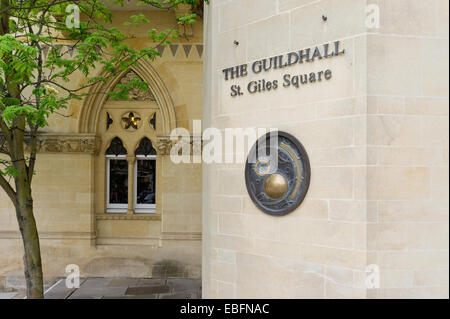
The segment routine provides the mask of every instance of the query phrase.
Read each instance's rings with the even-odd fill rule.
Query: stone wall
[[[277,128],[296,136],[308,151],[312,168],[310,188],[305,200],[297,210],[285,217],[271,217],[258,210],[249,198],[245,186],[244,163],[204,165],[203,230],[203,293],[206,298],[335,298],[448,297],[448,30],[448,6],[446,1],[374,1],[248,0],[214,1],[209,7],[205,23],[205,58],[204,119],[205,127],[229,128],[246,127]],[[256,75],[252,74],[232,81],[225,81],[223,69],[328,43],[339,41],[346,54]],[[248,81],[264,79],[281,79],[285,73],[301,74],[331,69],[333,73],[331,80],[304,85],[300,89],[279,87],[276,91],[249,94],[246,90]],[[366,266],[376,264],[380,270],[380,289],[368,289],[366,282]],[[380,29],[367,28],[366,9],[369,4],[377,4],[380,10]],[[229,89],[232,84],[242,85],[244,96],[231,97]]]
[[[449,290],[448,267],[449,226],[448,219],[449,192],[448,147],[449,108],[448,93],[448,1],[432,1],[426,2],[414,1],[378,1],[381,13],[380,29],[367,35],[368,67],[367,94],[367,144],[368,148],[367,179],[367,199],[374,219],[367,226],[367,247],[370,263],[379,264],[381,271],[381,289],[370,292],[369,296],[384,298],[400,297],[405,298],[423,298],[448,297]]]

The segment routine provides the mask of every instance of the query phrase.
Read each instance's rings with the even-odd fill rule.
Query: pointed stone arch
[[[130,69],[122,71],[115,77],[110,79],[105,83],[100,82],[90,88],[89,93],[84,102],[81,110],[78,127],[79,133],[96,133],[97,125],[102,107],[109,97],[105,92],[109,92],[113,90],[118,83],[131,71],[148,83],[150,91],[160,110],[161,118],[161,127],[163,136],[169,136],[171,131],[176,127],[176,115],[174,105],[168,89],[157,72],[152,66],[148,60],[143,60],[137,65],[130,67]]]

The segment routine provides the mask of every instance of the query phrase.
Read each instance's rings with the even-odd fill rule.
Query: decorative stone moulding
[[[191,136],[189,141],[184,142],[180,140],[181,141],[172,141],[169,136],[157,136],[157,146],[158,154],[163,155],[170,155],[172,147],[176,144],[180,155],[181,155],[182,151],[185,147],[189,147],[189,151],[192,156],[196,152],[200,152],[201,155],[203,145],[203,141],[201,136]]]
[[[160,136],[158,137],[157,138],[157,147],[158,154],[163,155],[170,155],[170,153],[172,146],[172,141],[171,141],[169,136]]]
[[[95,216],[96,220],[153,220],[158,221],[162,220],[162,219],[161,215],[157,214],[98,214],[96,215]]]
[[[265,213],[275,216],[282,216],[290,213],[296,209],[303,201],[309,188],[311,171],[308,155],[302,145],[296,138],[289,134],[284,132],[271,132],[260,138],[250,151],[247,161],[245,171],[246,184],[249,195],[256,206]],[[277,140],[274,134],[278,136]]]
[[[133,89],[129,95],[131,102],[141,101],[156,103],[159,109],[158,116],[158,130],[162,135],[169,136],[172,130],[176,128],[176,117],[175,108],[169,91],[158,73],[154,68],[149,60],[144,59],[137,65],[131,66],[129,70],[125,70],[119,73],[116,78],[110,78],[106,83],[100,82],[90,87],[89,94],[85,99],[79,117],[79,122],[78,133],[97,133],[98,123],[103,106],[108,99],[108,94],[97,94],[97,92],[110,92],[115,90],[117,85],[122,81],[122,84],[136,76],[149,83],[149,90],[145,91],[138,90],[135,94]],[[117,123],[121,119],[116,119]],[[141,119],[145,121],[149,119]]]
[[[100,138],[93,134],[43,134],[38,136],[38,152],[43,153],[87,153],[94,154],[98,152],[100,148],[101,142]],[[27,145],[29,148],[29,141],[26,140]]]
[[[121,124],[123,129],[127,131],[134,131],[138,129],[141,121],[142,121],[142,117],[136,112],[132,111],[131,112],[127,112],[121,116]]]

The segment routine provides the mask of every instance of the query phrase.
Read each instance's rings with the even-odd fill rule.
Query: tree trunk
[[[19,226],[22,237],[24,248],[24,268],[27,290],[27,299],[43,299],[43,278],[41,256],[39,238],[33,211],[33,202],[31,194],[31,186],[25,181],[17,181],[18,190],[17,192],[18,202],[16,206],[16,213]]]

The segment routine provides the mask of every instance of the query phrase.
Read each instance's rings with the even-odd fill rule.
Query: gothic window
[[[134,188],[135,192],[134,201],[135,213],[154,213],[156,209],[156,151],[153,146],[151,141],[144,136],[135,152],[136,160],[134,176],[135,176],[134,183]]]
[[[120,138],[116,137],[111,142],[109,147],[106,151],[107,165],[107,213],[123,213],[127,211],[128,205],[128,165],[126,157],[127,156],[127,152]]]
[[[109,148],[106,151],[106,155],[109,156],[117,156],[115,157],[121,156],[125,156],[126,158],[127,152],[127,151],[123,145],[122,141],[120,138],[116,137],[111,141]]]

